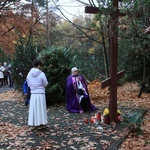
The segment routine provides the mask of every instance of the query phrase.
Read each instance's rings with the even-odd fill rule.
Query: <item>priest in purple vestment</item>
[[[90,99],[87,87],[87,85],[83,76],[78,74],[78,68],[74,67],[71,70],[71,74],[72,75],[68,76],[66,86],[66,107],[69,112],[74,113],[82,113],[88,111],[93,111],[97,109],[93,104],[92,106]]]

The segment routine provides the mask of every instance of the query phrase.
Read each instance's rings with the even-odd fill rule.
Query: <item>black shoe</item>
[[[28,103],[26,101],[25,106],[28,106]]]

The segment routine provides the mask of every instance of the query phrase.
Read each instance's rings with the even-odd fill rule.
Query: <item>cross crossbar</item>
[[[85,13],[95,14],[99,12],[100,12],[99,7],[95,7],[87,6],[85,8]]]
[[[111,77],[108,78],[102,81],[101,87],[102,89],[110,85],[111,85]],[[117,78],[118,80],[122,78],[124,75],[124,70],[121,71],[117,73]]]
[[[100,13],[100,11],[99,7],[95,7],[87,6],[85,8],[85,13],[94,14]],[[126,14],[121,12],[118,10],[115,12],[117,16],[126,16]]]

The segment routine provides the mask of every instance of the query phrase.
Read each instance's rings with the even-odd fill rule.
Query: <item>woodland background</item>
[[[83,4],[87,5],[98,6],[100,10],[100,13],[96,15],[90,15],[88,14],[84,17],[79,14],[70,21],[67,17],[63,19],[59,16],[55,14],[55,10],[60,11],[61,14],[61,8],[57,5],[57,1],[39,0],[26,0],[30,3],[23,4],[20,0],[3,0],[0,4],[0,61],[6,61],[12,65],[12,75],[15,89],[22,89],[22,84],[25,79],[27,74],[32,66],[32,61],[36,58],[41,59],[44,63],[44,70],[47,76],[49,83],[47,90],[47,98],[52,97],[53,101],[50,103],[58,103],[64,101],[65,87],[66,78],[70,73],[70,68],[76,66],[80,69],[80,73],[85,77],[88,83],[97,80],[100,82],[109,77],[110,57],[110,49],[109,45],[111,33],[110,30],[110,14],[113,10],[111,1],[100,0],[98,4],[94,1],[90,0],[86,2],[80,1]],[[133,81],[138,83],[141,88],[138,95],[140,97],[143,91],[150,92],[150,43],[149,45],[150,37],[149,31],[150,15],[150,1],[146,0],[121,0],[119,3],[119,10],[127,15],[123,17],[120,17],[118,23],[119,39],[118,62],[118,71],[125,70],[125,77],[119,81],[118,85]],[[53,11],[49,10],[51,5],[53,5]]]
[[[109,43],[111,34],[110,29],[111,20],[109,15],[114,8],[112,7],[111,0],[98,0],[99,4],[92,0],[86,1],[88,2],[77,0],[86,5],[98,6],[101,10],[99,14],[95,15],[90,15],[88,14],[84,17],[79,14],[70,20],[64,16],[65,20],[55,14],[55,10],[59,10],[61,13],[61,8],[57,5],[57,1],[51,0],[49,3],[48,0],[25,0],[30,3],[24,4],[19,0],[0,0],[0,61],[3,62],[5,61],[12,65],[12,75],[15,91],[0,94],[0,101],[7,101],[9,100],[23,102],[23,96],[21,92],[23,83],[29,70],[32,66],[32,61],[36,58],[41,59],[44,63],[44,71],[49,81],[49,84],[46,90],[47,96],[47,104],[54,104],[64,102],[65,88],[66,79],[70,72],[71,67],[76,66],[80,69],[80,73],[85,77],[88,83],[88,87],[91,98],[93,104],[102,106],[101,108],[108,106],[109,92],[108,88],[101,90],[101,81],[109,77],[110,57],[110,50]],[[118,71],[125,70],[125,76],[118,83],[118,107],[139,108],[146,108],[148,111],[144,117],[141,126],[143,134],[138,135],[135,133],[131,133],[121,146],[120,150],[127,150],[131,149],[137,150],[141,149],[145,150],[150,149],[150,126],[149,121],[150,115],[149,111],[150,95],[150,40],[150,0],[120,0],[119,5],[120,12],[126,13],[126,16],[119,18],[118,25],[119,37],[118,62]],[[26,132],[24,127],[21,131],[19,126],[15,126],[15,133],[13,125],[0,123],[0,131],[2,136],[1,140],[8,138],[14,138],[17,133],[19,135],[20,131]],[[15,146],[18,145],[18,140],[21,146],[20,142],[17,138],[17,142],[11,143]],[[47,141],[42,145],[47,146],[48,142]],[[53,5],[53,12],[49,9]]]

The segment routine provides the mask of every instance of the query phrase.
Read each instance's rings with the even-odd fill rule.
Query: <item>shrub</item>
[[[65,101],[65,89],[67,77],[70,73],[70,59],[68,53],[70,51],[61,47],[51,47],[51,48],[40,53],[42,60],[44,63],[44,71],[47,77],[49,83],[46,89],[46,98],[48,107],[50,105],[61,103],[64,103]]]

